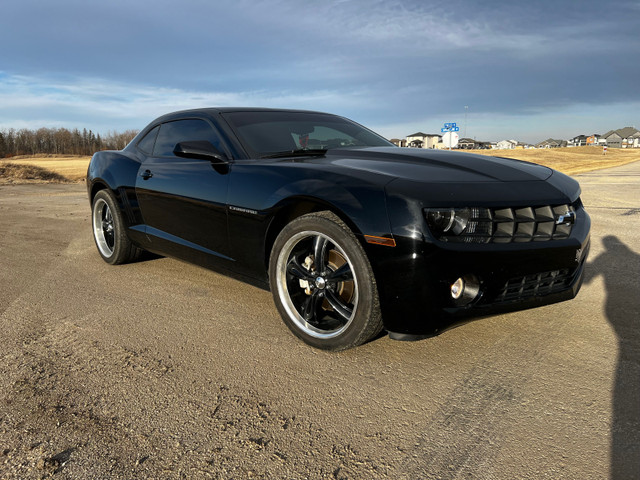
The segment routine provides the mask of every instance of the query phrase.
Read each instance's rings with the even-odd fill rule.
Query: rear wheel
[[[125,228],[121,213],[117,206],[113,193],[108,190],[100,190],[95,196],[92,205],[92,219],[94,239],[99,252],[103,259],[108,263],[113,265],[131,262],[137,260],[143,251],[131,243],[125,232]]]
[[[380,332],[382,324],[375,280],[364,250],[351,231],[337,216],[330,212],[320,212],[305,215],[294,220],[284,228],[277,238],[271,253],[269,273],[271,288],[276,305],[284,321],[294,334],[312,346],[330,350],[341,350],[362,344]]]

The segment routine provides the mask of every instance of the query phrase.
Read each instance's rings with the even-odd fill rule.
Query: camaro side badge
[[[559,216],[556,220],[556,225],[571,225],[575,224],[576,217],[576,213],[572,211],[569,211],[564,214]]]
[[[253,215],[257,215],[258,213],[256,210],[239,207],[230,205],[228,208],[233,211],[245,213]]]
[[[575,261],[576,263],[580,263],[582,257],[582,253],[583,251],[581,248],[576,250]]]

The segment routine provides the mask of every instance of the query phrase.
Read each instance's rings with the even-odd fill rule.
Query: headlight
[[[469,209],[465,208],[466,209],[431,209],[427,211],[427,222],[434,233],[438,232],[440,234],[447,233],[460,234],[465,228],[469,219]]]
[[[440,240],[445,241],[471,241],[483,243],[489,241],[493,232],[493,224],[491,219],[491,215],[488,209],[475,207],[471,208],[433,208],[424,210],[425,217],[429,228],[433,235]]]

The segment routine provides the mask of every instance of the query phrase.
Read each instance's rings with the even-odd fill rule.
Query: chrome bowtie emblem
[[[575,224],[576,216],[575,212],[571,211],[567,211],[567,212],[563,214],[558,216],[556,220],[556,225],[571,225]]]

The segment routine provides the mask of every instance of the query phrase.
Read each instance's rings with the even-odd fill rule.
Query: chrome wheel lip
[[[113,216],[110,207],[104,199],[100,198],[95,201],[92,218],[93,231],[96,244],[100,252],[105,258],[109,258],[114,254],[115,246],[115,229]],[[111,236],[111,241],[106,237]]]
[[[338,336],[344,333],[352,323],[357,312],[358,304],[358,281],[353,263],[349,257],[339,244],[331,237],[327,234],[311,230],[308,230],[297,233],[289,238],[279,253],[276,266],[277,278],[277,292],[286,312],[288,316],[301,331],[310,336],[319,339],[330,339]],[[290,260],[291,254],[296,246],[302,241],[311,237],[318,237],[322,237],[332,244],[334,249],[338,251],[344,258],[349,265],[353,276],[354,287],[353,308],[350,317],[343,325],[336,329],[330,330],[321,329],[307,322],[298,311],[292,300],[287,280],[287,266]],[[318,276],[318,278],[324,282],[323,276]]]

